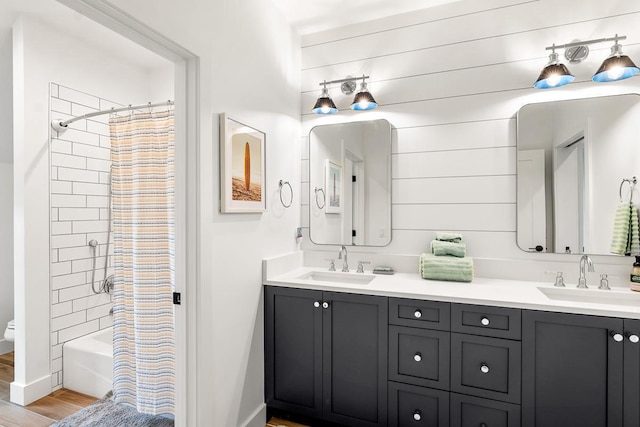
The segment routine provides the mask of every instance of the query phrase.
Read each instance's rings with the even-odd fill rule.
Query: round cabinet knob
[[[487,427],[489,426],[485,423],[481,423],[479,427]]]
[[[327,302],[323,302],[322,305],[323,308],[325,309],[329,308],[329,303]]]
[[[414,359],[416,362],[420,362],[422,360],[422,356],[421,353],[417,353],[414,355]]]
[[[640,341],[640,337],[639,339],[638,335],[633,334],[629,334],[628,337],[629,341],[632,343],[637,343]]]
[[[481,320],[481,324],[484,326],[488,326],[490,324],[490,320],[486,317],[482,317]]]
[[[611,332],[611,336],[613,337],[614,341],[618,342],[622,342],[623,340],[624,339],[622,334],[614,332]]]
[[[313,304],[315,308],[319,308],[320,307],[320,303],[319,301],[315,301]]]
[[[483,363],[480,369],[483,374],[485,374],[489,373],[490,369],[488,365]]]
[[[413,419],[416,421],[420,421],[421,419],[421,412],[417,410],[416,410],[413,415]]]
[[[422,313],[421,310],[417,309],[414,313],[414,317],[416,318],[420,318],[422,317]]]

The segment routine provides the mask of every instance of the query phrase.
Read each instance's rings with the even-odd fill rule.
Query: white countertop
[[[597,290],[597,284],[590,284],[588,289],[576,289],[575,285],[567,284],[565,288],[557,288],[550,283],[496,279],[476,278],[471,283],[449,282],[422,279],[418,274],[398,273],[391,275],[373,275],[371,271],[365,271],[364,275],[355,272],[345,273],[338,272],[332,273],[325,269],[312,267],[299,267],[284,272],[281,268],[271,276],[265,271],[263,281],[265,285],[382,296],[508,307],[625,318],[640,319],[640,292],[634,292],[627,288],[616,287],[611,290]],[[337,281],[344,274],[357,277],[375,276],[372,281],[366,284],[343,283],[331,280],[316,280],[300,278],[314,271],[320,271],[324,274],[334,274]]]

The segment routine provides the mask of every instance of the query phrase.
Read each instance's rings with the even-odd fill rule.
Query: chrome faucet
[[[578,282],[577,288],[584,288],[584,289],[588,288],[587,283],[586,276],[585,267],[588,267],[589,272],[595,272],[591,258],[587,255],[583,255],[580,260],[580,274]]]
[[[339,253],[338,258],[343,260],[343,266],[341,271],[344,272],[349,272],[348,264],[347,259],[347,251],[346,246],[342,245]],[[344,259],[343,256],[343,252],[344,254]]]

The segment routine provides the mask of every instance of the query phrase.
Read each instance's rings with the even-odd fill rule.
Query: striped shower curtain
[[[111,138],[113,226],[114,252],[114,369],[113,384],[115,401],[134,405],[140,413],[172,416],[174,412],[175,392],[175,356],[173,291],[175,282],[174,220],[174,110],[111,117],[109,122]]]

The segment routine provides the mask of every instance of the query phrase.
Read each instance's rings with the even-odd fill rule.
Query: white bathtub
[[[63,344],[63,386],[68,389],[95,397],[101,398],[112,389],[113,373],[113,328],[107,328],[67,342]]]

